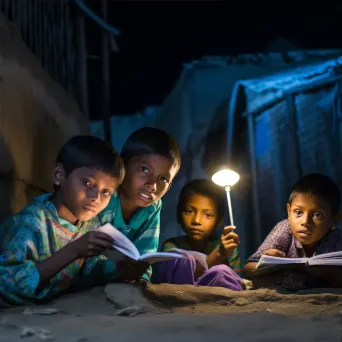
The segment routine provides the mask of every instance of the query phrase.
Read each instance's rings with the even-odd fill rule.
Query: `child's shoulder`
[[[160,199],[158,200],[151,205],[145,208],[149,208],[153,210],[153,211],[157,211],[161,209],[162,205],[162,200]]]
[[[52,194],[45,194],[37,197],[33,199],[32,203],[31,203],[25,207],[20,211],[9,218],[3,223],[5,224],[11,222],[12,225],[16,223],[21,224],[25,222],[28,224],[32,224],[33,227],[36,226],[37,222],[42,221],[46,219],[48,215],[48,202]]]
[[[284,236],[291,237],[293,236],[292,232],[288,219],[284,219],[284,220],[278,222],[269,233],[270,236]]]
[[[182,236],[178,236],[170,238],[164,241],[163,246],[169,246],[167,245],[174,247],[180,248],[182,249],[186,249],[186,244],[185,237],[183,234]]]
[[[274,229],[287,231],[291,229],[290,226],[288,219],[286,219],[279,221],[274,227]]]
[[[108,205],[107,206],[103,211],[103,212],[114,211],[121,206],[120,201],[120,196],[118,192],[115,192],[111,197]],[[151,211],[153,212],[161,209],[162,205],[162,200],[160,199],[148,206],[143,208],[140,208],[144,211]]]

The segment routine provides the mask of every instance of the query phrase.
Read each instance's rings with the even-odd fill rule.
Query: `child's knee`
[[[209,273],[219,277],[232,279],[237,280],[242,280],[238,274],[232,269],[229,266],[222,264],[211,267],[207,272],[209,272]]]
[[[218,265],[216,265],[210,268],[207,272],[208,272],[221,275],[224,274],[232,274],[232,271],[234,274],[234,271],[226,265],[222,264]]]

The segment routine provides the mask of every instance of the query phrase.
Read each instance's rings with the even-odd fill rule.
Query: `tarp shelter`
[[[230,116],[228,122],[229,131],[228,136],[228,155],[232,155],[235,137],[246,132],[245,150],[249,155],[249,170],[251,175],[252,191],[252,211],[249,215],[249,223],[245,224],[246,250],[252,250],[260,244],[275,223],[286,216],[285,206],[291,187],[302,175],[314,172],[323,173],[333,178],[342,190],[342,160],[341,127],[340,123],[342,119],[341,105],[342,87],[342,57],[290,70],[265,77],[237,82],[234,93],[237,95],[231,100]],[[249,200],[245,197],[244,203]]]
[[[287,184],[280,195],[277,190],[277,200],[272,204],[277,205],[277,212],[263,223],[263,231],[259,233],[255,226],[252,197],[254,168],[250,164],[246,125],[247,119],[242,115],[263,102],[278,98],[286,91],[304,83],[311,84],[320,78],[338,71],[340,51],[296,51],[294,52],[242,55],[234,57],[207,57],[185,65],[183,73],[171,93],[159,108],[149,112],[126,117],[122,116],[111,118],[113,145],[120,150],[124,141],[131,132],[140,127],[153,126],[166,130],[177,139],[183,158],[182,167],[170,190],[163,199],[163,205],[161,225],[161,242],[170,237],[181,234],[176,218],[176,206],[180,189],[186,183],[194,178],[209,177],[222,165],[228,164],[241,174],[241,181],[232,188],[232,197],[235,223],[241,238],[241,254],[243,260],[252,252],[254,247],[265,233],[270,230],[275,222],[285,217],[281,208],[285,205]],[[325,92],[305,97],[306,105],[300,108],[308,116],[315,107],[318,116],[326,110],[326,95],[331,96],[332,92]],[[273,107],[267,108],[268,113],[282,111],[275,116],[281,121],[288,115],[288,109],[272,102]],[[272,144],[273,148],[284,148],[284,139],[290,136],[289,132],[284,136],[274,137]],[[103,136],[103,127],[101,122],[92,122],[90,131],[99,136]],[[257,125],[254,129],[255,136],[264,136],[263,126]],[[267,194],[267,189],[263,189],[258,192],[264,198]],[[281,164],[272,159],[273,167],[279,168]],[[297,175],[295,174],[289,178],[289,182],[293,182]],[[282,128],[283,123],[272,123]],[[234,126],[228,123],[233,117]],[[296,101],[302,98],[298,94]],[[261,116],[267,121],[268,116]],[[230,152],[234,153],[230,159]],[[259,119],[255,118],[257,124]]]

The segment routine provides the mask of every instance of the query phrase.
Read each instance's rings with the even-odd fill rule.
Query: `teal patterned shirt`
[[[0,306],[22,305],[44,301],[66,292],[72,288],[91,286],[118,280],[116,266],[102,255],[94,258],[75,260],[53,278],[47,287],[37,293],[40,277],[36,264],[49,257],[69,243],[90,231],[108,222],[113,224],[133,241],[141,253],[154,249],[156,235],[159,240],[159,216],[161,203],[156,203],[149,207],[139,209],[132,219],[129,225],[118,225],[122,219],[119,197],[113,195],[107,208],[99,215],[89,221],[80,223],[78,227],[59,217],[56,209],[51,200],[52,194],[47,194],[35,198],[32,204],[26,207],[20,212],[4,222],[0,227]],[[149,280],[149,271],[144,277]],[[151,242],[148,238],[153,235]]]
[[[135,245],[141,255],[147,253],[157,252],[159,244],[160,230],[160,214],[163,201],[159,200],[147,207],[139,208],[135,213],[127,225],[124,221],[122,215],[120,200],[119,196],[117,194],[112,196],[109,205],[98,215],[100,219],[101,224],[110,223],[130,239]],[[149,282],[152,272],[151,266],[142,277]]]

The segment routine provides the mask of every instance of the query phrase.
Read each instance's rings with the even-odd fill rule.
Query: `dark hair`
[[[213,200],[216,206],[218,215],[218,222],[224,216],[225,206],[225,195],[224,191],[220,187],[216,185],[211,181],[207,179],[195,179],[186,184],[182,189],[179,196],[177,208],[177,214],[178,222],[180,222],[181,214],[186,204],[190,197],[197,194],[202,195],[209,198]]]
[[[75,169],[83,167],[98,169],[109,174],[118,179],[121,184],[125,174],[124,167],[122,159],[115,149],[108,143],[96,137],[88,135],[82,136],[75,136],[70,139],[64,144],[59,153],[56,162],[62,164],[67,176]]]
[[[170,159],[179,169],[181,164],[181,157],[179,149],[177,144],[173,138],[169,134],[162,130],[156,128],[148,127],[144,127],[133,132],[127,139],[123,147],[121,152],[121,156],[126,166],[127,166],[129,162],[132,157],[154,154],[166,157]]]
[[[329,202],[333,215],[337,214],[340,209],[341,203],[341,195],[340,191],[338,187],[332,179],[327,176],[321,174],[315,173],[303,176],[293,187],[290,194],[288,201],[290,205],[296,195],[301,194],[309,194],[314,195],[323,199]]]

